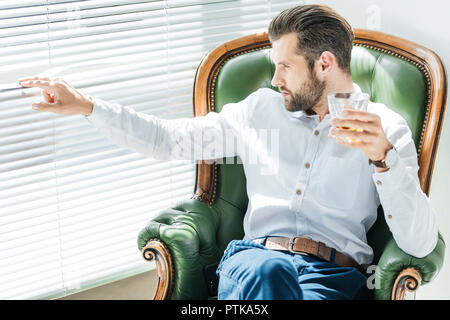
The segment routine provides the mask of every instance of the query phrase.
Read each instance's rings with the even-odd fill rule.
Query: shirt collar
[[[316,114],[312,115],[310,115],[306,114],[306,112],[302,110],[298,111],[292,112],[287,111],[289,112],[291,117],[296,119],[309,118],[316,118],[320,116]],[[355,83],[353,83],[353,92],[361,92],[361,88]],[[326,118],[328,115],[327,113]]]

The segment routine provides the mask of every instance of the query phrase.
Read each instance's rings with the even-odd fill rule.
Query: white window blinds
[[[179,161],[156,161],[113,145],[81,116],[63,116],[33,111],[30,103],[39,99],[39,89],[18,89],[17,78],[38,75],[60,76],[83,93],[131,107],[138,111],[156,115],[166,119],[192,116],[192,87],[196,68],[202,57],[220,43],[245,35],[266,30],[270,19],[283,9],[302,4],[298,1],[253,0],[231,1],[169,0],[165,1],[121,0],[98,0],[78,1],[56,0],[1,0],[0,5],[0,69],[2,74],[0,86],[0,299],[52,299],[154,268],[144,262],[137,248],[136,240],[139,230],[157,213],[192,195],[194,184],[194,163]]]

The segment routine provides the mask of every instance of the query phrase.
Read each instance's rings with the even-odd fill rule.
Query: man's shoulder
[[[273,89],[264,87],[265,88],[260,88],[253,92],[250,96],[252,96],[257,99],[264,99],[269,98],[278,99],[282,98],[281,94]]]
[[[245,98],[238,102],[233,104],[245,103],[250,108],[254,107],[259,106],[264,102],[272,102],[277,99],[282,101],[282,97],[280,93],[270,88],[260,88],[256,90],[247,95]]]
[[[266,94],[271,95],[275,97],[278,97],[282,95],[277,91],[271,88],[265,87],[261,87],[263,88],[258,88],[260,89],[256,90],[261,92],[261,94]]]
[[[274,90],[269,88],[260,88],[247,95],[244,99],[231,103],[225,104],[220,112],[223,113],[233,113],[237,117],[241,118],[243,122],[250,121],[250,119],[256,120],[254,118],[255,115],[266,114],[272,111],[277,108],[267,108],[268,105],[273,106],[282,103],[283,99],[281,96],[281,94]],[[261,112],[261,110],[265,110],[265,112]]]
[[[283,104],[283,99],[280,93],[270,88],[260,88],[248,95],[245,101],[249,109],[249,112],[252,116],[255,112],[259,112],[261,109],[265,109],[265,113],[272,111],[274,111],[278,108],[273,108],[274,106]],[[269,104],[272,108],[266,108]]]
[[[284,100],[281,94],[273,89],[269,88],[260,88],[254,92],[249,96],[253,96],[252,99],[255,105],[255,107],[263,107],[269,104],[273,106],[274,105],[282,105]]]

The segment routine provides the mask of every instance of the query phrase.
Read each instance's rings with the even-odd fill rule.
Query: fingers
[[[52,80],[48,77],[43,77],[36,76],[32,77],[28,77],[20,78],[18,80],[19,83],[22,82],[36,80],[41,80],[50,81]]]
[[[32,109],[39,111],[48,112],[56,112],[57,108],[57,104],[56,103],[38,102],[33,102],[32,105]]]
[[[367,112],[367,111],[351,109],[352,108],[344,108],[343,111],[342,110],[340,119],[355,120],[370,122],[379,122],[380,120],[379,116],[375,114]]]
[[[48,91],[44,89],[42,92],[43,95],[46,102],[49,103],[54,103],[55,101],[55,95],[51,93],[48,92]]]
[[[361,131],[356,131],[358,130],[352,128],[346,129],[342,128],[332,127],[330,130],[329,135],[332,137],[336,137],[343,138],[350,141],[363,142],[370,142],[373,137],[373,134],[367,132]]]
[[[24,82],[35,81],[39,81],[39,80],[51,82],[51,81],[58,82],[65,82],[65,80],[61,78],[57,77],[53,78],[47,77],[33,76],[35,77],[27,77],[19,78],[18,81],[19,83]]]
[[[349,127],[347,128],[342,128],[332,127],[329,132],[329,137],[333,138],[337,143],[348,147],[357,148],[362,150],[366,150],[375,143],[377,138],[377,134]]]
[[[335,138],[335,140],[338,144],[349,147],[363,149],[363,148],[366,144],[360,140],[348,139]]]
[[[364,131],[368,132],[375,133],[377,132],[378,128],[374,122],[369,122],[357,120],[348,119],[340,118],[335,118],[331,119],[330,124],[334,127],[352,128],[357,129],[360,131]]]
[[[57,89],[67,82],[60,78],[37,77],[24,77],[26,78],[22,78],[18,79],[19,84],[24,87],[37,87],[48,90],[53,91],[57,90]]]
[[[44,89],[55,89],[55,82],[47,80],[26,80],[18,83],[24,87],[38,87]]]

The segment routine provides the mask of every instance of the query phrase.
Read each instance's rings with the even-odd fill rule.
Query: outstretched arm
[[[244,121],[248,99],[239,102],[225,105],[220,113],[211,112],[201,117],[169,120],[161,119],[155,116],[137,112],[133,109],[99,99],[87,97],[72,87],[62,79],[56,79],[35,77],[20,79],[19,83],[25,87],[40,87],[43,91],[44,102],[33,102],[33,109],[42,112],[52,112],[64,115],[84,115],[104,135],[117,145],[149,156],[158,159],[205,160],[219,159],[237,155],[237,145],[228,142],[238,136],[237,132],[238,128]]]

